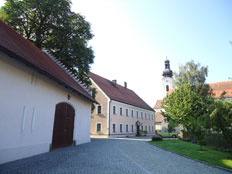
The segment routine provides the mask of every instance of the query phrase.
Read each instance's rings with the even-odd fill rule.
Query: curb
[[[188,156],[180,154],[170,150],[165,149],[161,147],[151,143],[152,142],[147,142],[150,144],[161,149],[165,151],[167,151],[180,156],[187,158],[191,160],[196,161],[209,166],[223,170],[228,172],[232,172],[232,170],[230,169],[229,169],[219,166],[205,162],[197,159],[192,158]]]

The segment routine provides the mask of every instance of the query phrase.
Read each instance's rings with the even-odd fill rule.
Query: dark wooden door
[[[73,141],[73,137],[74,121],[75,112],[72,106],[66,103],[60,103],[56,105],[55,117],[54,121],[53,134],[52,145],[52,149],[56,148],[69,146],[72,145]]]

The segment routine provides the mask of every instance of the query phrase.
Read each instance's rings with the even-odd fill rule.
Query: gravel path
[[[14,173],[21,174],[57,174],[55,173],[64,174],[112,174],[152,174],[150,173],[159,174],[227,174],[231,173],[179,156],[170,152],[165,151],[150,144],[144,139],[130,139],[92,139],[92,142],[77,146],[54,150],[54,151],[40,155],[0,165],[0,174],[10,174]]]

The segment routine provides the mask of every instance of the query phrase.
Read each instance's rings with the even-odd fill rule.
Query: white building
[[[90,141],[90,132],[91,104],[94,100],[85,88],[79,83],[65,70],[54,60],[48,56],[30,42],[24,38],[0,20],[0,164],[19,159],[47,152],[55,148],[85,143]]]

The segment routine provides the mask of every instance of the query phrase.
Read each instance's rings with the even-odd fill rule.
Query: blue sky
[[[207,82],[209,83],[230,80],[227,78],[232,77],[231,65],[232,67],[232,45],[228,42],[232,40],[232,0],[74,0],[72,7],[73,11],[81,13],[91,24],[92,31],[95,36],[89,43],[93,48],[95,53],[95,61],[91,69],[95,73],[112,80],[116,78],[120,85],[126,80],[129,88],[133,90],[151,106],[153,107],[157,99],[163,98],[162,87],[162,72],[164,69],[164,62],[167,56],[171,63],[171,69],[177,72],[180,65],[192,60],[208,67],[209,72]]]

